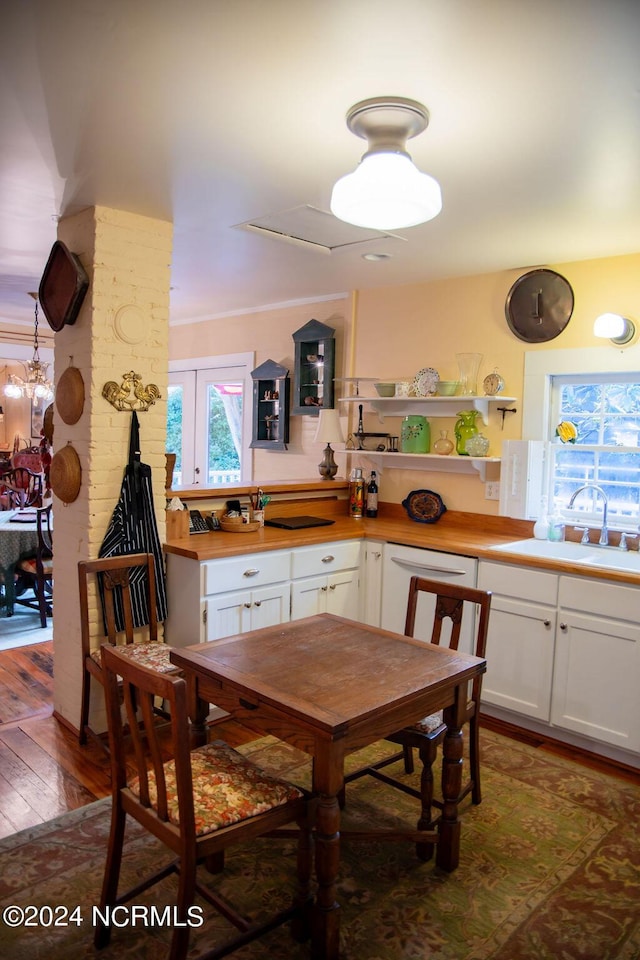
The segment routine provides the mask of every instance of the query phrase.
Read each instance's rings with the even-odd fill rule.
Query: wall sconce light
[[[601,338],[608,339],[615,345],[623,345],[627,344],[634,338],[636,331],[635,324],[630,320],[618,314],[612,313],[604,313],[596,318],[593,330],[594,336]]]
[[[314,440],[326,443],[323,460],[318,466],[321,477],[325,480],[333,480],[337,472],[338,467],[335,461],[331,443],[344,442],[344,438],[337,409],[320,409],[319,414],[319,421]]]
[[[434,178],[417,170],[406,150],[406,140],[423,132],[429,123],[429,111],[419,102],[405,98],[383,97],[358,102],[348,112],[346,118],[348,128],[358,136],[368,141],[368,149],[355,171],[340,178],[334,186],[330,205],[332,213],[339,219],[357,226],[380,230],[400,229],[428,221],[438,215],[442,208],[442,198],[439,184]]]

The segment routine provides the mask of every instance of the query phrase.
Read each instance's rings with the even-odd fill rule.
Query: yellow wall
[[[592,331],[594,317],[605,311],[619,312],[640,324],[640,253],[612,258],[544,265],[561,273],[572,286],[575,298],[574,312],[568,326],[555,340],[533,345],[519,340],[506,325],[504,306],[508,291],[517,278],[538,264],[480,276],[454,278],[428,283],[370,289],[343,300],[256,313],[171,328],[169,348],[171,359],[205,355],[255,351],[256,365],[269,358],[293,368],[293,332],[312,317],[337,328],[337,375],[373,376],[392,379],[411,378],[424,366],[436,367],[442,379],[456,379],[458,372],[455,354],[462,351],[484,354],[478,383],[496,367],[505,379],[505,395],[518,398],[516,414],[507,415],[503,430],[496,416],[483,431],[491,441],[490,455],[500,455],[501,440],[520,438],[524,362],[525,352],[600,346]],[[440,492],[448,508],[497,514],[498,502],[484,500],[484,488],[475,475],[421,471],[385,470],[380,483],[381,499],[400,502],[412,488],[426,487]],[[291,416],[291,446],[286,452],[256,451],[253,475],[259,479],[304,478],[315,476],[323,445],[314,443],[315,419]],[[372,413],[365,414],[365,429],[399,433],[399,420],[386,420],[383,428]],[[350,465],[360,463],[368,470],[371,464],[359,454],[350,459],[338,456],[341,476]],[[431,420],[432,443],[442,425],[453,438],[453,420]],[[609,343],[601,347],[604,359],[613,348]],[[340,415],[348,416],[344,404]]]

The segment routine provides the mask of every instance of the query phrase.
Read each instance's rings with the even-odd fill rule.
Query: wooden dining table
[[[442,759],[443,809],[435,837],[432,832],[407,832],[410,839],[436,840],[436,864],[448,872],[459,866],[460,826],[457,804],[462,778],[462,727],[469,681],[486,670],[486,660],[329,614],[320,614],[224,639],[171,650],[171,661],[183,671],[189,687],[193,720],[202,737],[210,704],[215,704],[261,733],[272,735],[309,754],[313,759],[313,791],[317,799],[316,824],[316,862],[317,890],[310,955],[318,960],[338,960],[340,911],[336,897],[340,847],[340,794],[344,785],[344,757],[442,708],[447,726]]]

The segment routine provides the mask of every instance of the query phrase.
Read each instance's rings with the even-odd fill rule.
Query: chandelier
[[[53,384],[47,377],[47,371],[49,364],[40,360],[38,338],[38,306],[37,294],[29,294],[35,298],[34,350],[32,359],[27,362],[21,361],[25,369],[25,378],[13,374],[9,375],[8,381],[3,390],[4,395],[10,398],[18,399],[25,396],[31,400],[51,400],[53,396]]]
[[[424,132],[429,122],[429,113],[426,107],[417,101],[396,97],[380,97],[359,102],[348,111],[346,119],[348,128],[356,135],[368,141],[368,149],[355,171],[340,178],[333,187],[330,208],[335,217],[355,225],[380,230],[399,229],[426,222],[439,214],[442,207],[442,197],[439,184],[434,178],[418,170],[406,150],[406,140]]]

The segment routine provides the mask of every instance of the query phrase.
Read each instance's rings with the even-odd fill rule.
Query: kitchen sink
[[[636,551],[624,551],[614,547],[602,547],[591,544],[583,544],[570,541],[561,542],[532,539],[527,539],[494,546],[490,549],[497,551],[507,552],[520,555],[561,561],[599,568],[640,574],[640,554]]]

